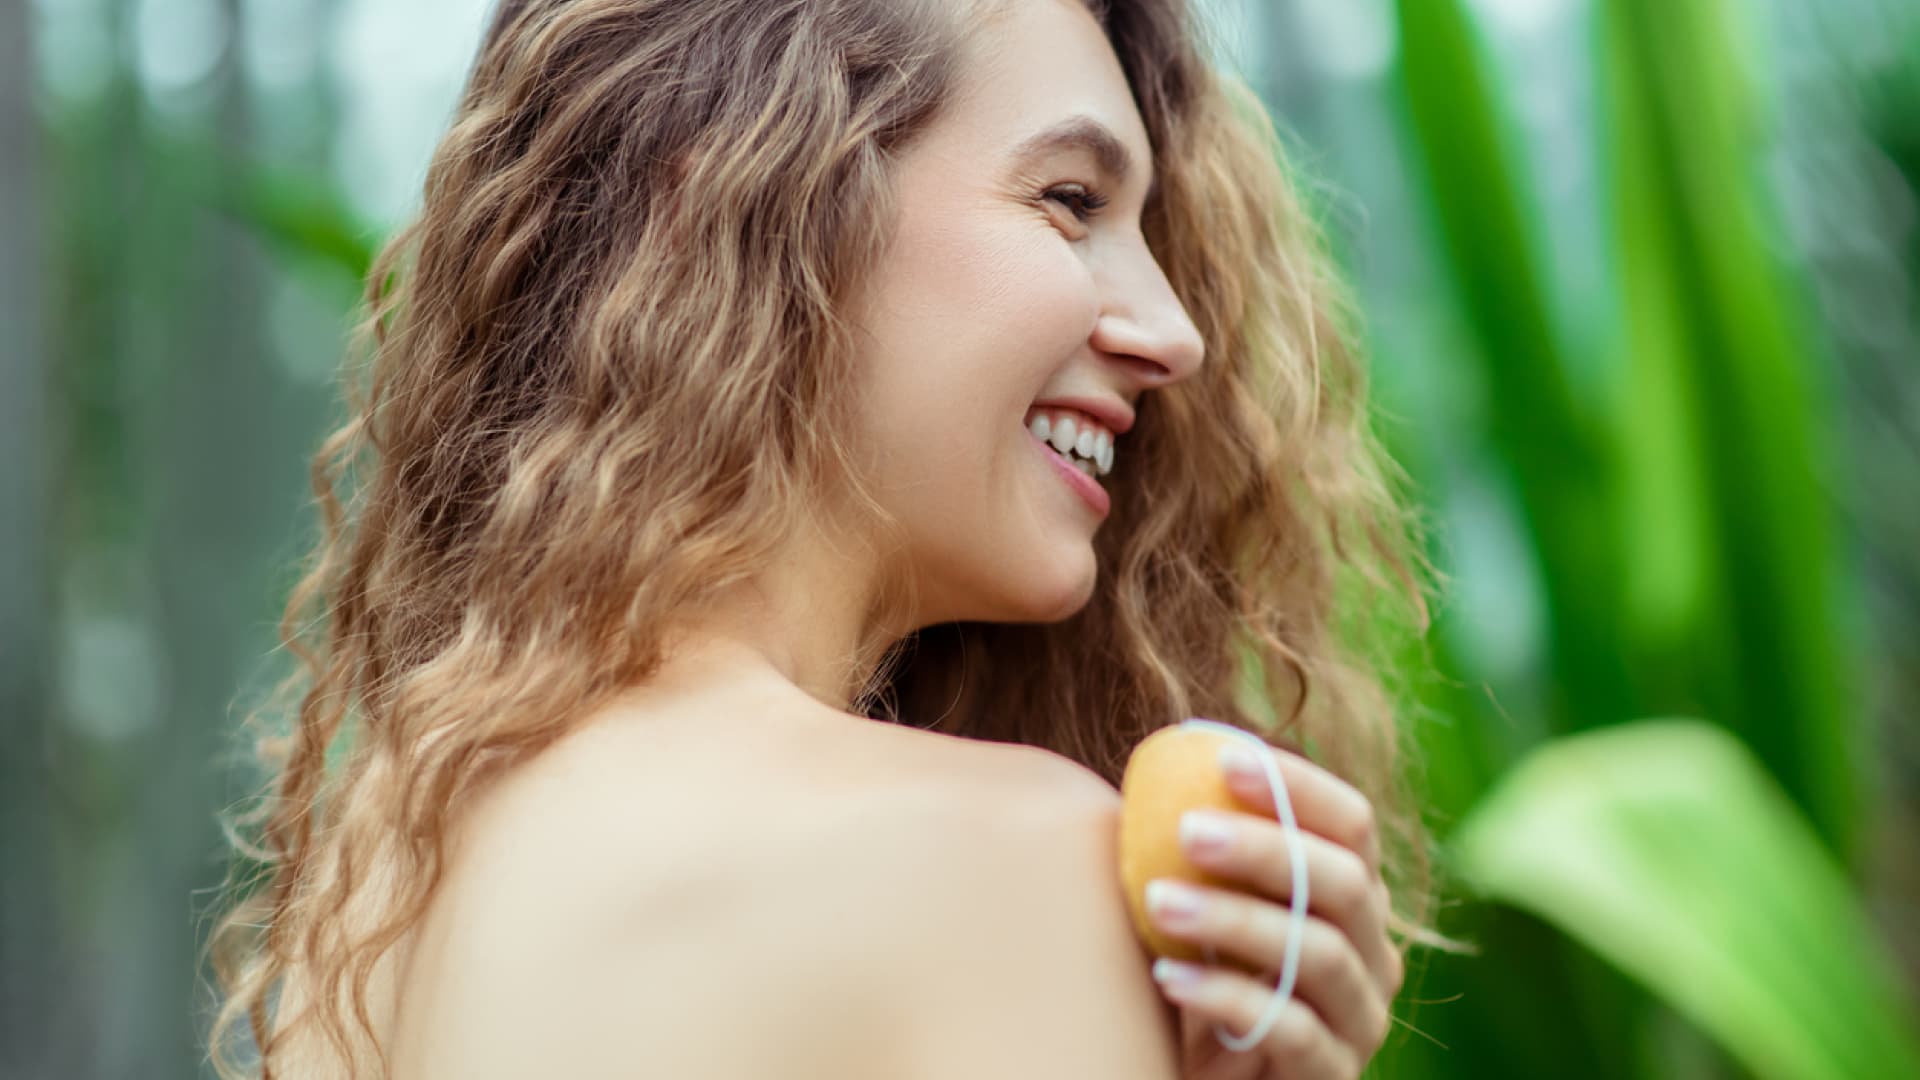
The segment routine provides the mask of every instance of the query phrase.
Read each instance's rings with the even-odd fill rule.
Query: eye
[[[1080,184],[1063,184],[1050,189],[1043,195],[1043,199],[1054,201],[1068,207],[1078,221],[1087,222],[1102,208],[1107,205],[1108,199],[1099,193]]]

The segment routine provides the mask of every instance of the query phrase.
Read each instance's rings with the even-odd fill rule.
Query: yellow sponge
[[[1157,878],[1174,878],[1209,887],[1246,891],[1241,883],[1207,872],[1186,859],[1178,839],[1180,816],[1192,809],[1208,809],[1249,813],[1230,791],[1216,754],[1233,736],[1197,727],[1169,726],[1151,734],[1133,749],[1121,781],[1122,806],[1119,829],[1119,866],[1130,915],[1140,938],[1153,955],[1206,964],[1203,948],[1161,932],[1151,921],[1144,896],[1148,882]],[[1259,975],[1255,968],[1216,950],[1215,963]]]

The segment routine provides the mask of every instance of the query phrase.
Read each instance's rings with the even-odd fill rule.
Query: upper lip
[[[1084,413],[1103,424],[1116,436],[1126,433],[1134,424],[1135,416],[1133,409],[1123,402],[1111,399],[1075,397],[1062,397],[1035,401],[1032,407],[1071,409]]]

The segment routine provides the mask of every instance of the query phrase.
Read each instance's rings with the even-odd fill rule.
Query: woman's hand
[[[1212,1029],[1222,1023],[1231,1036],[1250,1033],[1269,1006],[1286,951],[1292,890],[1291,856],[1263,767],[1256,761],[1251,772],[1226,771],[1231,791],[1254,813],[1191,812],[1182,819],[1181,842],[1188,859],[1209,872],[1235,881],[1250,893],[1189,886],[1204,903],[1199,911],[1182,919],[1160,909],[1157,887],[1149,886],[1151,916],[1164,931],[1271,973],[1263,982],[1221,965],[1183,965],[1164,959],[1154,969],[1163,990],[1181,1015],[1183,1080],[1351,1080],[1357,1078],[1390,1032],[1388,1007],[1403,985],[1403,962],[1385,933],[1390,896],[1379,872],[1379,853],[1372,806],[1360,792],[1300,755],[1270,747],[1280,768],[1305,848],[1309,901],[1294,992],[1262,1043],[1239,1053],[1223,1047]],[[1210,846],[1189,826],[1210,817],[1226,826],[1223,842]],[[1195,974],[1191,981],[1158,977],[1168,966]]]

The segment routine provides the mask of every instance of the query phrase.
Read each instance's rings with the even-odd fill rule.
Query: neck
[[[818,534],[799,538],[769,563],[767,572],[728,591],[687,623],[670,644],[665,664],[680,678],[731,678],[749,668],[772,674],[836,711],[849,711],[863,681],[885,653],[906,631],[876,625],[874,611],[881,583],[878,562],[861,544],[835,543]]]

